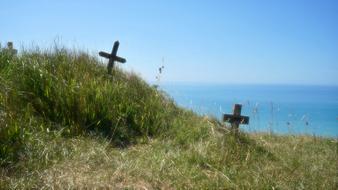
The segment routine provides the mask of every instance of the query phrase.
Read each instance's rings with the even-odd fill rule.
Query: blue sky
[[[126,70],[131,70],[139,74],[148,81],[154,81],[158,70],[161,65],[165,66],[161,82],[179,82],[250,84],[299,84],[338,85],[338,1],[334,0],[248,0],[244,1],[210,0],[120,0],[104,1],[94,0],[90,1],[40,0],[0,0],[0,42],[3,44],[10,40],[17,46],[29,47],[33,44],[46,48],[51,46],[56,38],[68,47],[81,49],[94,53],[102,50],[110,51],[114,41],[119,40],[121,45],[118,54],[127,59],[127,63],[120,67]]]

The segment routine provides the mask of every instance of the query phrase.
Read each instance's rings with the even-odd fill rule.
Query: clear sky
[[[232,1],[224,0],[117,0],[106,1],[94,0],[89,1],[69,0],[25,0],[0,0],[0,42],[4,45],[8,40],[13,41],[15,46],[23,46],[28,47],[34,44],[44,48],[50,47],[55,39],[59,39],[65,46],[79,48],[94,53],[102,50],[110,51],[114,41],[119,40],[121,45],[118,54],[127,59],[127,63],[120,66],[126,70],[132,70],[139,74],[148,81],[154,81],[160,66],[165,66],[161,81],[166,82],[174,81],[212,83],[305,84],[338,85],[338,0],[236,0]]]

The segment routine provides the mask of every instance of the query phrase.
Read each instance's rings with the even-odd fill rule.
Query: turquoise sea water
[[[242,114],[250,117],[250,122],[248,126],[242,125],[241,129],[249,131],[265,131],[283,134],[287,133],[296,134],[307,134],[321,136],[338,137],[338,86],[303,86],[281,85],[225,85],[171,84],[159,85],[165,91],[180,105],[196,112],[202,115],[211,115],[221,120],[223,113],[232,113],[233,104],[238,103],[242,104]]]

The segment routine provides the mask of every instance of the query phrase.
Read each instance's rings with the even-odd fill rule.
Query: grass
[[[105,67],[94,57],[84,53],[58,48],[47,51],[27,51],[15,57],[2,49],[0,52],[0,189],[167,189],[336,189],[338,178],[337,158],[338,144],[336,139],[323,138],[312,136],[304,136],[260,134],[251,134],[241,133],[237,138],[218,121],[209,117],[202,117],[179,107],[163,92],[149,85],[136,75],[116,69],[113,76],[107,75]]]

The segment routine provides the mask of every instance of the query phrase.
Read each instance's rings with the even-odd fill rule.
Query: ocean
[[[221,120],[224,113],[232,113],[232,109],[234,104],[238,103],[242,104],[242,115],[246,115],[250,117],[249,125],[240,125],[241,130],[252,132],[272,132],[278,134],[304,134],[338,138],[338,86],[311,86],[289,85],[233,85],[199,84],[179,84],[171,83],[169,84],[161,84],[160,88],[166,92],[179,105],[192,110],[198,114],[212,116]]]

